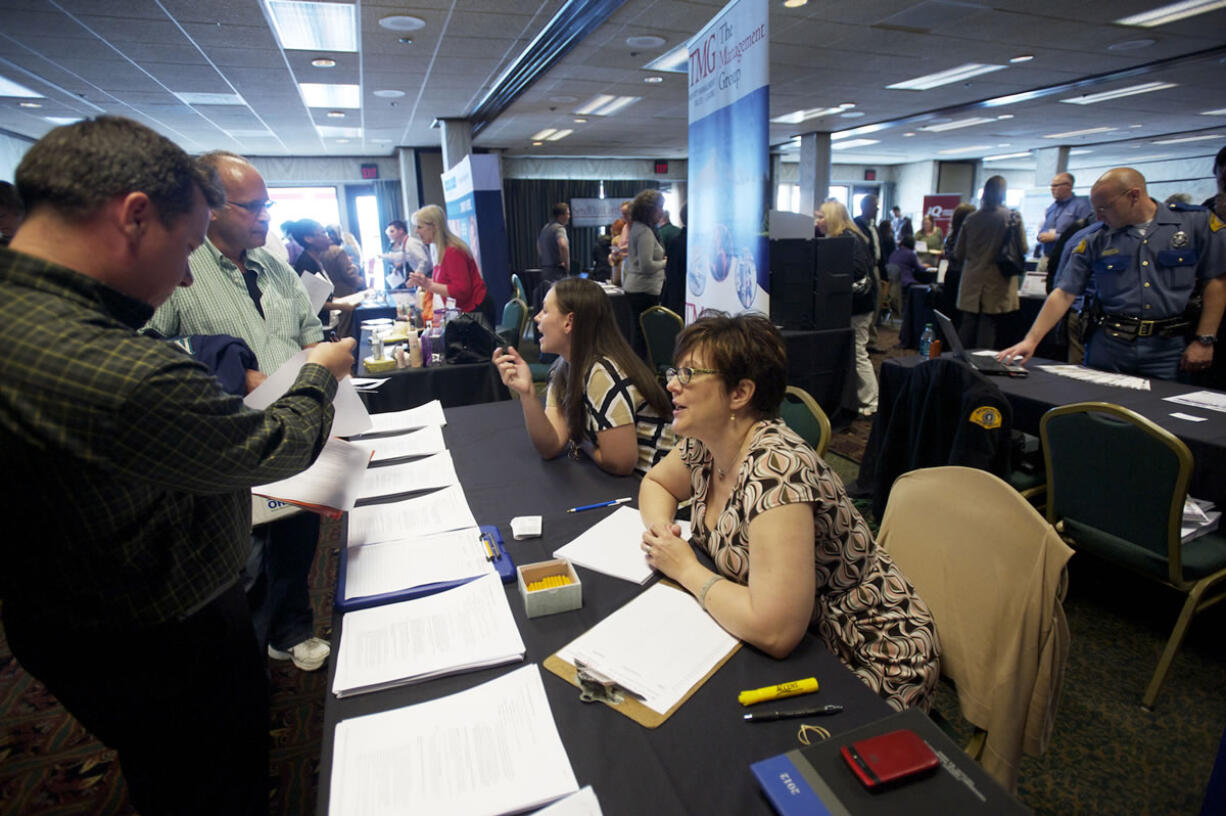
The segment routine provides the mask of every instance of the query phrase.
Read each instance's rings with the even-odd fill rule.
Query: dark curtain
[[[504,179],[504,192],[511,271],[539,267],[537,239],[541,230],[550,219],[553,204],[575,198],[599,198],[600,182],[583,180]],[[569,226],[567,230],[570,247],[572,272],[585,271],[593,265],[592,253],[599,231],[599,227],[579,227]],[[606,198],[631,198],[644,188],[658,188],[658,181],[608,181],[604,182]]]
[[[409,220],[403,212],[400,180],[379,180],[374,182],[379,220],[381,229],[387,225],[390,221],[398,219]],[[385,235],[382,235],[379,245],[379,252],[385,252],[390,249]]]

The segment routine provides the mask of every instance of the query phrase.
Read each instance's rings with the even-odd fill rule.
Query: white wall
[[[1192,197],[1192,203],[1198,205],[1216,193],[1216,183],[1212,175],[1212,167],[1216,151],[1209,151],[1203,157],[1175,160],[1143,161],[1130,164],[1146,178],[1149,194],[1160,202],[1173,193],[1189,193]],[[1078,165],[1069,169],[1077,176],[1077,188],[1080,195],[1083,187],[1087,194],[1095,179],[1114,166]]]
[[[28,140],[11,136],[6,133],[0,132],[0,180],[13,182],[16,168],[27,149],[34,143]]]
[[[934,161],[922,161],[895,166],[896,176],[895,196],[889,206],[899,205],[904,215],[911,216],[913,224],[919,224],[923,203],[923,197],[936,191],[938,164]],[[883,209],[879,217],[888,217],[888,210]]]
[[[359,165],[367,163],[377,164],[379,177],[383,180],[399,178],[399,161],[397,157],[270,157],[250,156],[249,160],[260,172],[267,183],[283,185],[292,183],[306,185],[314,184],[363,183]]]

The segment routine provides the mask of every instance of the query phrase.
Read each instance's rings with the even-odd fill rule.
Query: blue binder
[[[349,548],[345,547],[341,552],[337,587],[334,599],[334,608],[339,611],[346,612],[435,594],[467,583],[475,578],[466,578],[420,585],[375,595],[346,598],[345,594]],[[516,574],[514,562],[505,547],[503,539],[497,527],[493,525],[483,525],[479,527],[483,535],[488,535],[498,556],[493,563],[504,584],[514,582]]]

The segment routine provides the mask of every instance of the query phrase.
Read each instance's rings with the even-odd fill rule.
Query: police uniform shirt
[[[1105,312],[1157,320],[1181,316],[1197,281],[1216,278],[1226,273],[1226,226],[1209,210],[1182,204],[1159,205],[1154,220],[1147,225],[1135,225],[1113,230],[1100,223],[1089,235],[1084,233],[1059,271],[1055,287],[1073,294],[1082,294],[1091,275]]]

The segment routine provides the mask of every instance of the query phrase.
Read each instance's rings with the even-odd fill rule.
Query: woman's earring
[[[730,422],[735,423],[736,419],[736,415],[733,412],[730,416]]]

